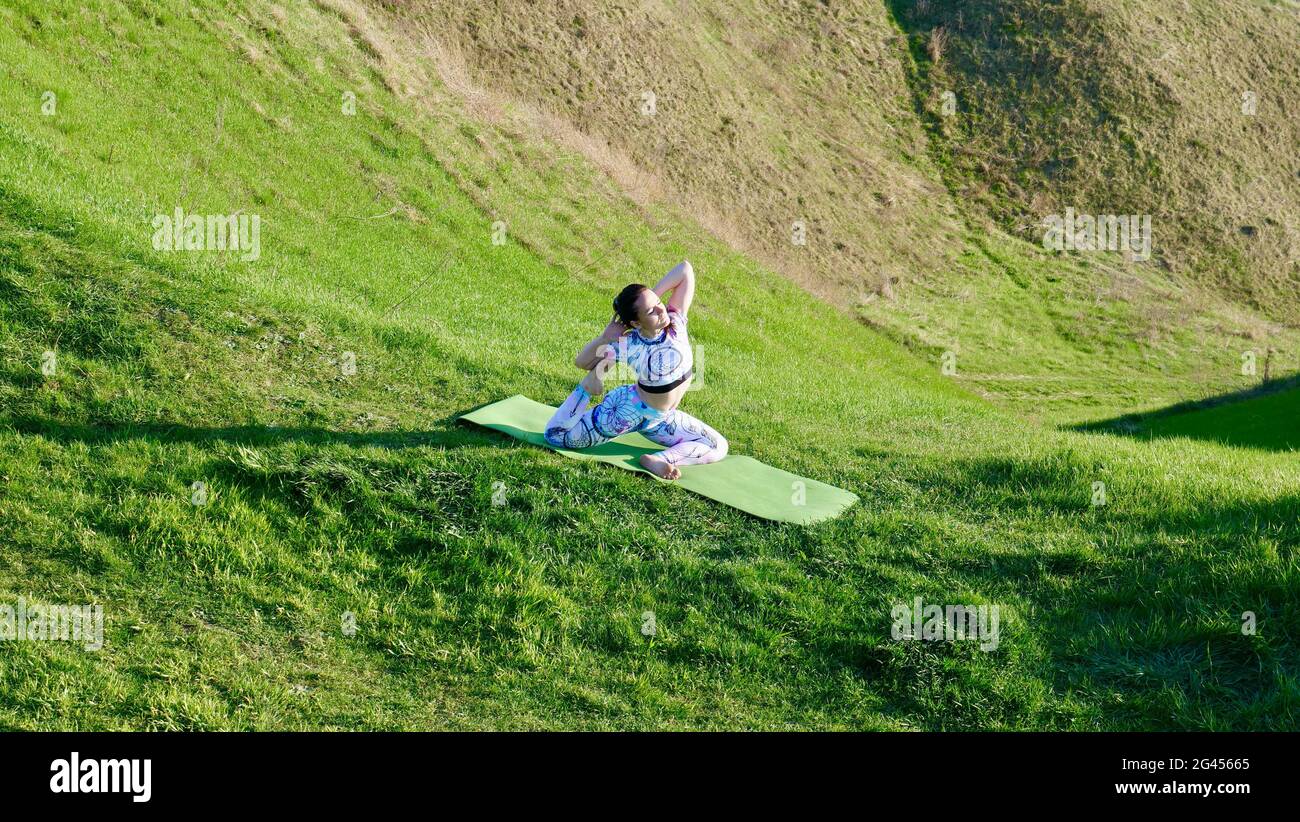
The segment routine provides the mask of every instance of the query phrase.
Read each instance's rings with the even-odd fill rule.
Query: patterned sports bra
[[[666,393],[684,382],[693,374],[693,356],[687,329],[688,321],[686,315],[674,310],[669,310],[670,323],[657,337],[650,339],[643,337],[638,330],[633,330],[619,339],[613,346],[617,360],[628,364],[635,373],[642,388],[652,393]]]

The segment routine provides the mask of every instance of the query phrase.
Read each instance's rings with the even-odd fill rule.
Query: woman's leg
[[[719,432],[696,418],[679,410],[673,410],[662,421],[640,432],[647,438],[668,448],[652,456],[671,466],[682,466],[713,463],[723,459],[728,453],[729,443]],[[666,474],[656,471],[661,477]],[[681,472],[667,472],[677,475]]]
[[[643,420],[634,386],[624,385],[611,391],[599,405],[588,409],[590,394],[586,387],[588,383],[584,380],[557,410],[546,426],[545,439],[553,446],[571,449],[582,449],[603,443],[639,427]]]
[[[548,442],[559,447],[579,448],[588,446],[575,444],[582,441],[584,428],[579,424],[587,412],[590,397],[603,391],[603,384],[597,369],[592,369],[563,403],[558,408],[545,427],[545,437]],[[573,431],[572,437],[573,445],[563,445],[568,431]]]
[[[562,447],[582,447],[566,445],[566,440],[571,436],[580,436],[583,429],[581,423],[588,410],[590,395],[583,386],[579,385],[559,407],[545,427],[545,438],[550,444]]]

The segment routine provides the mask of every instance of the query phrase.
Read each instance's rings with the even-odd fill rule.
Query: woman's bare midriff
[[[654,409],[665,412],[675,409],[688,389],[693,379],[693,376],[671,391],[664,393],[651,393],[644,390],[641,385],[637,383],[637,393],[642,402]]]

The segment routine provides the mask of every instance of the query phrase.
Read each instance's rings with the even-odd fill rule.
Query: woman
[[[575,364],[589,373],[548,422],[544,436],[553,446],[571,449],[588,448],[632,431],[666,447],[662,452],[640,456],[640,465],[663,479],[674,480],[682,476],[678,466],[713,463],[726,457],[728,441],[712,428],[677,408],[693,377],[693,358],[687,331],[687,313],[694,294],[694,271],[686,260],[667,273],[652,289],[639,284],[627,285],[614,301],[615,315],[602,334],[587,344],[577,355]],[[603,376],[616,360],[630,364],[639,382],[614,388],[597,406],[588,409],[588,400],[603,391]],[[666,306],[661,299],[670,292]]]

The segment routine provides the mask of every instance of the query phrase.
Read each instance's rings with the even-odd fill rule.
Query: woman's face
[[[650,336],[656,335],[670,323],[666,307],[655,292],[650,289],[644,289],[636,301],[637,319],[637,325],[643,335]]]

